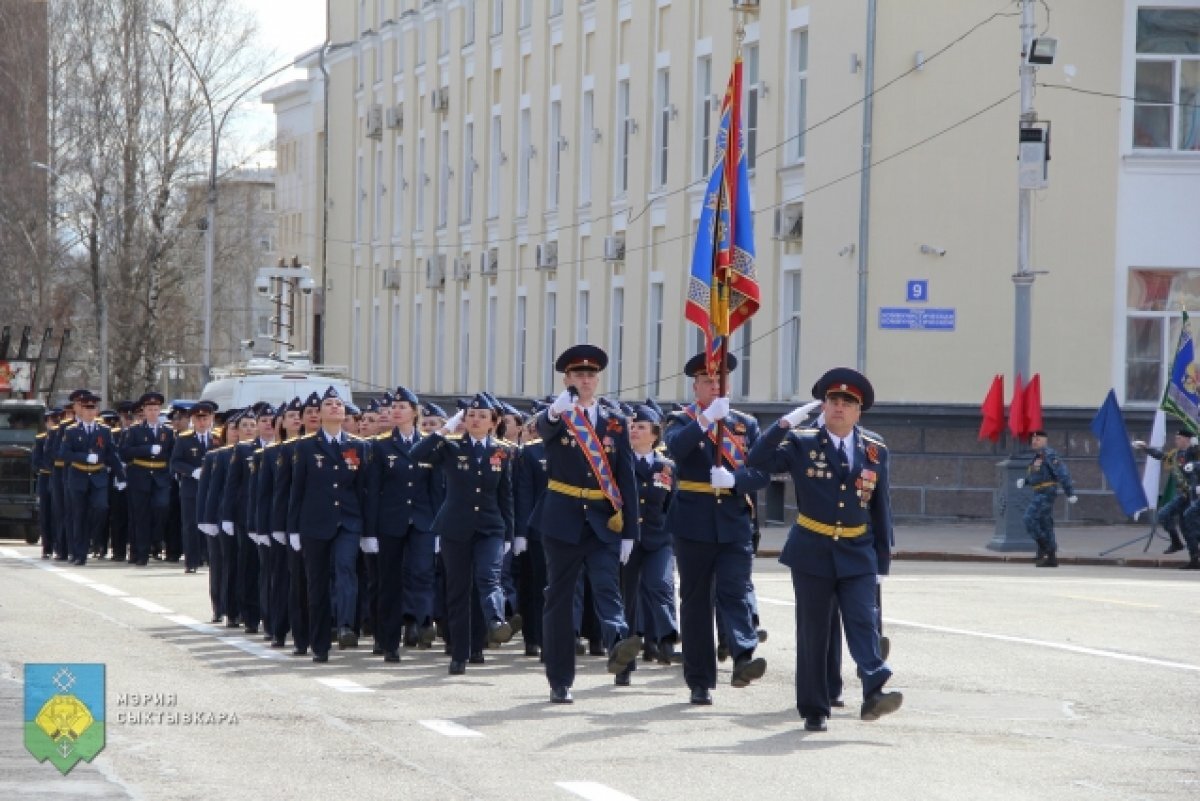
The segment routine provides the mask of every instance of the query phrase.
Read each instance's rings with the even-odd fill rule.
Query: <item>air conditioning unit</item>
[[[388,129],[399,130],[403,130],[404,120],[403,107],[399,105],[395,105],[386,109],[385,114],[385,124]]]
[[[439,289],[444,288],[445,282],[445,277],[446,257],[443,255],[439,255],[425,260],[426,276],[426,288]]]
[[[801,242],[803,234],[803,202],[788,203],[775,209],[774,220],[774,238],[786,242]]]
[[[625,235],[622,233],[604,237],[603,241],[604,251],[604,260],[607,262],[623,262],[625,258]]]
[[[455,280],[462,282],[468,281],[470,277],[470,258],[469,254],[464,254],[460,257],[455,257],[453,264],[453,276]]]
[[[367,138],[382,139],[383,121],[383,110],[381,105],[376,104],[369,107],[367,111],[365,130]]]
[[[558,264],[557,255],[557,241],[549,241],[536,246],[536,263],[538,269],[556,269]]]
[[[396,268],[385,268],[382,272],[382,281],[383,289],[388,290],[396,290],[400,289],[401,273],[400,269]]]
[[[444,113],[448,111],[449,107],[449,88],[434,89],[430,94],[431,110],[435,113]]]
[[[739,10],[746,11],[750,10],[757,11],[760,6],[759,0],[734,0],[733,4],[734,10]]]
[[[490,248],[480,254],[480,273],[483,275],[494,275],[498,274],[498,248]]]

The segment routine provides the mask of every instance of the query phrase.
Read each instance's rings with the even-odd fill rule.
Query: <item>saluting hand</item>
[[[793,428],[797,427],[806,420],[811,413],[822,406],[824,402],[815,400],[798,407],[791,412],[783,416],[783,420],[787,422],[786,428]]]
[[[571,409],[574,405],[574,401],[569,390],[563,390],[556,398],[549,410],[552,417],[557,418]]]

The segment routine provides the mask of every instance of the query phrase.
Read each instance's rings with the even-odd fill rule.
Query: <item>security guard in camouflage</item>
[[[1185,512],[1193,498],[1189,489],[1195,482],[1195,473],[1185,472],[1185,465],[1200,459],[1200,447],[1192,444],[1192,432],[1184,427],[1175,433],[1175,447],[1166,451],[1148,446],[1146,442],[1136,439],[1133,444],[1135,448],[1145,451],[1149,457],[1162,461],[1171,472],[1174,489],[1174,496],[1157,510],[1157,522],[1169,535],[1170,543],[1164,553],[1171,554],[1183,550],[1185,546],[1180,535],[1180,527]]]
[[[1077,500],[1068,468],[1052,448],[1047,447],[1047,432],[1039,430],[1030,433],[1030,444],[1034,452],[1024,478],[1017,479],[1018,488],[1028,485],[1033,490],[1033,496],[1024,514],[1026,530],[1037,545],[1036,566],[1041,567],[1057,567],[1057,545],[1055,537],[1053,517],[1053,505],[1060,483],[1067,496],[1068,503],[1074,504]]]

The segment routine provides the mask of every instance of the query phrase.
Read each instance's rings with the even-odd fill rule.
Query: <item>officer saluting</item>
[[[98,397],[86,389],[73,392],[69,398],[75,405],[77,420],[64,430],[58,452],[65,468],[64,485],[65,498],[69,506],[71,527],[67,554],[74,565],[86,565],[89,545],[104,524],[108,508],[108,470],[112,471],[122,483],[125,478],[124,469],[118,457],[109,427],[96,421]]]
[[[600,406],[596,394],[598,375],[607,365],[607,356],[601,348],[586,344],[570,347],[558,357],[554,369],[564,374],[565,389],[537,419],[537,429],[545,445],[549,486],[529,524],[542,533],[547,565],[547,582],[543,634],[543,655],[553,703],[573,703],[570,688],[575,678],[575,629],[573,611],[576,587],[581,570],[586,570],[593,589],[595,604],[608,654],[608,672],[621,675],[640,650],[640,638],[630,635],[620,596],[620,565],[627,561],[639,536],[637,481],[626,418]]]
[[[883,444],[865,435],[857,425],[861,412],[872,407],[874,390],[865,376],[846,367],[829,370],[813,387],[813,397],[824,400],[825,425],[819,428],[796,428],[820,402],[799,407],[772,425],[750,451],[749,463],[769,473],[791,472],[799,511],[779,560],[790,568],[796,601],[797,657],[796,690],[798,710],[808,731],[825,731],[831,704],[827,660],[833,602],[840,606],[849,649],[862,681],[864,700],[859,714],[863,720],[873,720],[901,708],[902,694],[882,691],[893,672],[881,657],[876,617],[876,586],[890,568],[892,532],[888,476],[888,453]]]
[[[145,417],[144,421],[129,428],[124,432],[120,452],[122,460],[128,465],[129,497],[132,531],[130,561],[140,566],[146,566],[152,548],[157,548],[162,539],[170,502],[171,477],[167,466],[174,446],[174,431],[168,426],[160,424],[159,419],[164,396],[155,390],[143,394],[139,402]]]
[[[341,431],[346,407],[333,387],[329,387],[322,398],[320,408],[320,431],[295,441],[287,528],[292,548],[299,551],[304,560],[309,606],[310,641],[314,662],[327,662],[330,645],[331,616],[338,627],[338,643],[340,648],[357,646],[357,637],[351,628],[356,613],[358,584],[356,570],[356,560],[364,530],[364,506],[369,450],[366,441]],[[331,578],[336,596],[330,601]]]

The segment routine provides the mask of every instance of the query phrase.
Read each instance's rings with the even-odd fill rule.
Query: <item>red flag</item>
[[[1010,407],[1008,427],[1013,436],[1018,439],[1024,438],[1028,432],[1028,428],[1025,403],[1025,393],[1021,374],[1017,373],[1015,380],[1014,391]]]
[[[1042,410],[1040,379],[1040,374],[1035,374],[1025,388],[1024,399],[1024,408],[1026,427],[1026,433],[1044,429]]]
[[[1003,375],[996,374],[981,407],[983,418],[980,428],[978,439],[982,440],[987,439],[993,442],[998,442],[1004,429],[1004,402]]]

